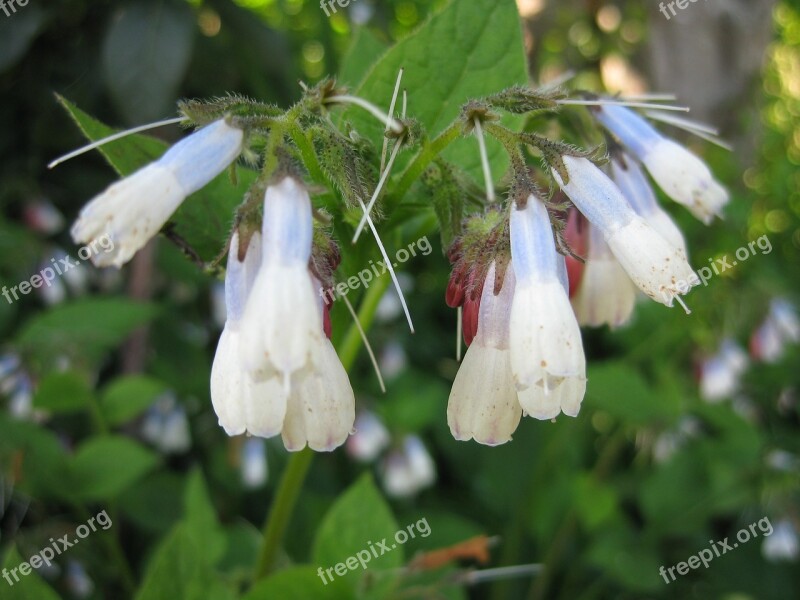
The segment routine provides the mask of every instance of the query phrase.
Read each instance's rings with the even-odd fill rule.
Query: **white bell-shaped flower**
[[[652,299],[671,307],[676,297],[687,294],[691,287],[699,283],[699,279],[690,267],[683,251],[672,245],[636,214],[615,184],[598,168],[590,161],[582,157],[563,156],[563,161],[569,176],[569,181],[565,184],[556,168],[552,171],[556,181],[577,207],[592,224],[600,229],[610,249],[636,286]]]
[[[625,155],[622,160],[615,159],[611,161],[612,176],[613,180],[636,213],[640,216],[658,233],[674,246],[683,251],[684,255],[688,257],[686,242],[683,234],[667,212],[663,210],[658,203],[652,188],[637,161]]]
[[[187,196],[202,188],[237,159],[243,148],[244,133],[242,129],[230,125],[223,119],[209,125],[178,142],[159,159],[112,185],[83,208],[71,231],[73,240],[93,248],[92,261],[98,266],[122,266],[158,232]],[[96,245],[106,235],[113,243],[112,250],[97,252]]]
[[[239,259],[239,234],[234,232],[229,251],[225,284],[226,323],[219,341],[211,372],[211,399],[220,424],[228,435],[238,435],[247,432],[252,435],[269,438],[279,434],[282,429],[286,410],[286,391],[276,378],[256,381],[245,367],[241,352],[244,310],[257,274],[261,269],[261,235],[257,231],[251,238],[242,260]]]
[[[509,323],[515,284],[513,265],[508,265],[500,292],[495,296],[496,263],[492,262],[484,282],[479,311],[477,334],[468,348],[455,379],[449,399],[447,413],[448,424],[454,438],[463,441],[473,439],[480,443],[492,446],[508,442],[519,423],[522,412],[518,400],[511,368],[511,357],[509,343]]]
[[[269,186],[265,194],[263,232],[263,253],[262,262],[247,303],[243,319],[247,324],[242,333],[242,353],[247,369],[259,380],[268,379],[275,373],[279,373],[288,394],[292,374],[307,366],[315,349],[321,344],[323,335],[322,314],[318,308],[319,298],[308,267],[312,248],[313,222],[310,197],[305,185],[288,175],[277,183]],[[321,358],[326,353],[317,353]]]
[[[631,318],[635,304],[637,291],[633,283],[617,260],[604,240],[601,232],[589,223],[588,252],[582,277],[576,293],[571,300],[579,324],[596,327],[608,324],[612,329],[626,324]]]
[[[511,250],[516,282],[510,320],[510,343],[512,372],[518,392],[519,401],[525,413],[539,419],[552,419],[562,411],[574,417],[577,413],[586,387],[585,360],[579,326],[573,312],[561,274],[564,270],[564,259],[556,251],[550,220],[545,205],[534,196],[530,196],[525,207],[521,209],[516,205],[512,208],[510,224]]]
[[[708,225],[715,216],[721,216],[723,208],[729,201],[729,194],[715,179],[705,163],[695,155],[672,140],[663,136],[642,117],[634,111],[623,106],[601,105],[594,113],[599,122],[618,138],[645,166],[650,174],[662,190],[672,199],[685,206],[699,219]]]

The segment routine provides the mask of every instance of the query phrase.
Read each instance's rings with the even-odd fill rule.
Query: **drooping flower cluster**
[[[615,102],[593,102],[592,115],[610,134],[611,163],[606,172],[576,148],[528,132],[516,133],[502,127],[493,108],[518,114],[557,110],[564,97],[560,92],[515,87],[485,99],[468,102],[451,130],[478,136],[489,204],[495,199],[483,133],[494,136],[508,152],[512,168],[507,202],[465,219],[460,183],[452,168],[437,158],[421,179],[429,186],[454,268],[446,303],[463,308],[464,337],[469,347],[450,396],[448,422],[455,438],[495,445],[509,441],[523,414],[542,419],[578,414],[587,383],[580,324],[622,326],[633,312],[637,288],[651,299],[670,307],[699,282],[688,263],[686,244],[678,228],[658,203],[641,165],[667,194],[707,222],[721,213],[728,196],[698,157],[661,135],[639,115]],[[352,431],[355,419],[354,393],[331,341],[328,299],[320,294],[337,262],[320,249],[311,198],[296,165],[315,152],[320,172],[360,219],[353,240],[366,228],[378,237],[371,213],[388,182],[390,169],[402,148],[424,138],[420,124],[394,119],[394,98],[388,115],[324,80],[288,112],[237,97],[181,104],[186,121],[208,124],[171,148],[163,157],[107,189],[84,208],[71,231],[76,242],[89,244],[108,236],[115,250],[92,257],[97,265],[122,265],[162,228],[187,196],[200,189],[243,155],[255,163],[256,148],[264,148],[263,168],[238,211],[230,241],[225,282],[226,319],[211,371],[211,398],[221,425],[229,435],[282,436],[286,449],[329,451],[343,444]],[[385,139],[377,185],[366,161],[372,155],[356,135],[343,136],[324,115],[326,104],[356,103],[385,122]],[[401,463],[431,479],[409,444]],[[539,152],[547,168],[537,174],[527,165],[525,149]],[[559,195],[549,199],[540,192],[543,183],[555,183]],[[399,287],[387,253],[378,240],[388,272]]]
[[[329,330],[328,307],[317,292],[322,286],[311,268],[314,229],[311,202],[306,186],[293,175],[284,175],[265,188],[262,232],[237,228],[232,235],[225,284],[226,320],[212,367],[211,398],[222,426],[229,435],[247,434],[263,437],[281,435],[288,450],[299,450],[307,446],[326,452],[342,444],[354,426],[354,396],[349,380],[325,332]],[[246,130],[221,117],[174,145],[163,157],[109,187],[83,209],[71,232],[76,242],[89,244],[105,235],[114,242],[114,251],[92,257],[97,266],[122,266],[157,233],[188,195],[200,189],[235,161],[246,149]]]
[[[688,262],[685,240],[674,222],[659,205],[638,161],[642,162],[662,189],[706,221],[720,212],[728,197],[698,158],[662,136],[643,119],[625,107],[597,105],[593,114],[625,145],[627,152],[614,143],[609,176],[585,155],[569,147],[524,134],[516,137],[492,123],[485,127],[508,146],[516,144],[539,147],[549,168],[549,174],[565,196],[548,201],[539,196],[528,168],[521,164],[521,154],[511,156],[515,169],[506,209],[510,252],[495,240],[503,227],[492,227],[481,241],[469,230],[453,245],[450,256],[455,265],[448,292],[447,304],[463,307],[464,335],[469,347],[453,386],[448,407],[448,422],[455,438],[494,445],[509,441],[523,414],[549,420],[561,413],[577,416],[586,388],[586,369],[579,324],[621,326],[631,318],[636,298],[636,287],[651,299],[670,307],[690,291],[699,281]],[[466,246],[492,249],[482,261],[465,262]],[[570,205],[566,226],[558,224],[563,206]],[[573,257],[586,251],[585,262]],[[508,264],[504,273],[496,267]]]
[[[316,290],[323,288],[308,269],[312,250],[313,222],[310,197],[304,185],[290,175],[267,188],[265,196],[262,235],[254,233],[240,261],[238,233],[233,236],[226,278],[226,303],[228,314],[212,368],[211,395],[220,423],[229,435],[249,434],[267,438],[281,434],[287,450],[296,451],[308,446],[317,451],[330,451],[342,444],[351,432],[355,418],[355,401],[348,377],[323,327],[325,305]]]

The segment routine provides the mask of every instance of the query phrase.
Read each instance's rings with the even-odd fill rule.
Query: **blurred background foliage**
[[[417,584],[418,597],[479,598],[798,598],[797,540],[800,523],[800,411],[796,400],[800,352],[793,344],[769,362],[756,356],[724,402],[703,401],[698,386],[704,363],[728,338],[747,348],[777,296],[797,301],[800,272],[800,8],[797,2],[753,2],[762,21],[741,28],[742,14],[713,2],[691,4],[679,21],[666,21],[650,3],[519,0],[532,79],[542,81],[574,68],[578,87],[628,92],[681,90],[700,115],[716,123],[736,147],[732,154],[673,132],[703,154],[734,196],[725,221],[706,228],[672,206],[699,267],[766,234],[774,251],[753,256],[690,295],[692,316],[642,302],[633,323],[620,331],[584,331],[590,368],[588,394],[580,417],[551,424],[524,420],[512,443],[494,449],[455,442],[446,427],[445,406],[455,370],[455,315],[442,302],[449,273],[425,198],[417,196],[403,208],[419,214],[387,237],[395,250],[426,234],[436,250],[402,265],[418,333],[410,336],[392,295],[385,296],[370,334],[387,376],[389,392],[381,395],[363,351],[351,373],[359,407],[375,412],[391,433],[391,447],[369,467],[355,460],[353,449],[317,457],[288,532],[282,564],[310,564],[283,571],[247,598],[351,597],[355,591],[324,588],[314,574],[337,560],[326,548],[337,541],[357,549],[425,516],[433,533],[407,543],[404,559],[482,534],[500,537],[488,566],[545,563],[538,577],[464,587],[443,585],[443,572]],[[0,298],[2,412],[0,416],[0,549],[9,568],[105,508],[114,520],[111,530],[94,534],[49,568],[12,587],[0,580],[0,598],[119,598],[195,598],[230,598],[247,578],[257,555],[259,532],[287,457],[280,443],[228,439],[217,425],[208,397],[209,371],[219,329],[220,285],[162,237],[119,273],[80,266],[43,293],[39,290],[11,304]],[[90,154],[48,172],[47,161],[83,143],[79,132],[53,96],[57,92],[104,123],[122,127],[168,117],[177,99],[237,92],[286,106],[299,97],[298,79],[311,83],[330,73],[355,87],[369,64],[446,2],[356,0],[328,18],[316,2],[300,0],[167,0],[135,2],[58,0],[31,3],[8,19],[0,14],[0,285],[13,286],[75,249],[67,228],[82,204],[115,178],[100,154]],[[688,26],[722,27],[727,42],[743,47],[745,59],[705,72],[712,57],[694,37],[673,51],[689,54],[699,70],[681,80],[663,64],[664,42]],[[658,566],[671,566],[766,516],[786,534],[777,550],[759,538],[666,586]],[[437,475],[400,495],[385,492],[386,479],[410,435],[419,437],[435,461]],[[372,254],[346,254],[345,268],[355,273]],[[177,128],[162,128],[157,136],[172,142],[181,135]],[[334,316],[340,336],[349,317],[339,306]],[[364,473],[375,473],[380,494]],[[373,580],[372,597],[385,597]]]

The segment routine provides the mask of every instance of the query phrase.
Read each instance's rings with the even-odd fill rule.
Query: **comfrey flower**
[[[631,318],[635,304],[637,291],[631,280],[612,253],[598,228],[587,223],[589,231],[588,253],[584,270],[575,293],[572,298],[572,303],[578,322],[582,325],[597,327],[607,324],[613,328],[626,324]]]
[[[686,241],[681,231],[669,215],[661,207],[658,203],[655,194],[638,162],[624,154],[611,160],[612,179],[636,213],[644,219],[653,229],[674,246],[683,251],[684,256],[688,256]]]
[[[741,377],[747,368],[749,361],[745,352],[734,340],[726,339],[722,343],[717,354],[704,361],[701,366],[700,377],[700,393],[702,398],[709,402],[717,402],[733,396],[739,391]]]
[[[188,418],[185,410],[178,402],[173,393],[167,392],[158,398],[149,409],[143,422],[141,431],[142,437],[152,444],[161,452],[165,454],[180,454],[189,450],[191,446],[191,436]]]
[[[750,345],[751,354],[755,359],[770,363],[778,362],[784,356],[787,345],[800,342],[800,322],[792,304],[784,299],[775,299],[771,302],[769,314],[763,322],[751,336]]]
[[[226,278],[227,321],[215,356],[211,385],[212,400],[221,425],[230,436],[244,433],[267,438],[281,434],[286,448],[291,451],[301,450],[307,445],[316,451],[330,451],[341,445],[352,431],[355,418],[355,400],[347,375],[331,343],[325,334],[323,300],[314,291],[323,287],[309,272],[313,229],[310,199],[304,186],[292,177],[286,177],[268,188],[265,195],[263,235],[254,234],[242,260],[237,256],[238,236],[234,234]]]
[[[585,360],[579,327],[568,298],[564,258],[556,252],[549,215],[543,203],[532,194],[523,208],[515,203],[511,210],[510,226],[511,252],[516,281],[510,319],[510,336],[511,368],[522,409],[529,415],[539,419],[552,419],[562,411],[569,416],[577,416],[586,388]]]
[[[256,489],[262,486],[267,482],[268,476],[268,465],[266,455],[266,445],[263,439],[254,437],[245,439],[240,449],[240,472],[244,486],[248,489]]]
[[[671,244],[654,230],[642,217],[636,214],[614,183],[587,158],[565,155],[562,158],[569,182],[564,182],[557,168],[552,169],[553,175],[562,189],[593,226],[600,230],[611,251],[637,287],[652,299],[671,307],[676,298],[683,305],[680,295],[688,293],[691,286],[699,284],[699,280],[688,263],[683,251]]]
[[[468,348],[455,379],[449,399],[447,413],[448,424],[454,438],[463,441],[473,440],[491,446],[502,444],[510,440],[520,421],[522,413],[513,379],[509,341],[509,322],[515,283],[513,266],[508,264],[500,291],[495,295],[496,265],[493,261],[484,282],[478,311],[477,332]]]
[[[356,418],[353,435],[348,438],[346,445],[346,449],[349,455],[360,462],[368,463],[373,461],[391,444],[391,437],[389,432],[376,414],[369,411],[361,411]]]
[[[414,435],[410,435],[404,438],[401,448],[393,451],[385,458],[381,468],[381,473],[384,486],[388,495],[395,498],[409,498],[436,482],[436,468],[433,460],[420,438]]]
[[[664,192],[674,200],[685,206],[699,219],[708,225],[715,216],[721,216],[723,208],[729,201],[728,193],[714,178],[707,166],[694,154],[670,139],[663,136],[642,117],[629,108],[612,105],[595,106],[594,115],[601,124],[619,139],[626,148],[645,165],[648,171]]]
[[[113,251],[92,254],[92,260],[96,266],[122,266],[158,232],[187,196],[202,188],[237,159],[243,148],[244,130],[219,120],[201,129],[177,143],[159,159],[112,185],[83,208],[71,231],[74,242],[90,245],[107,235],[113,242]]]
[[[782,519],[775,525],[773,533],[764,539],[762,546],[762,554],[769,562],[790,561],[796,561],[800,555],[800,544],[797,531],[795,527],[791,521],[787,519]]]
[[[263,256],[244,315],[247,326],[243,332],[242,347],[247,368],[262,379],[278,372],[289,390],[290,375],[306,366],[310,362],[312,349],[318,345],[323,335],[322,314],[318,306],[320,299],[308,268],[312,250],[313,224],[311,201],[307,190],[300,182],[289,176],[268,187],[264,201]]]
[[[247,432],[253,435],[271,437],[278,434],[282,427],[285,404],[269,402],[271,396],[282,396],[283,392],[278,385],[271,381],[256,382],[245,369],[240,356],[244,309],[257,272],[261,264],[261,235],[257,231],[253,234],[241,260],[239,235],[237,231],[232,238],[228,258],[225,285],[226,322],[219,340],[211,372],[211,399],[220,424],[229,436],[238,435]]]

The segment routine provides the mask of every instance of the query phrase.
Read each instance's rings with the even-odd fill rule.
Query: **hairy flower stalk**
[[[601,124],[619,139],[628,150],[643,163],[652,177],[666,194],[679,203],[684,205],[699,219],[708,225],[715,216],[722,216],[722,210],[729,200],[728,193],[714,178],[707,166],[696,156],[688,150],[670,139],[663,136],[642,117],[632,110],[625,107],[605,104],[594,109],[594,115]]]
[[[587,158],[564,155],[563,162],[570,180],[565,184],[556,168],[552,169],[553,175],[559,185],[588,220],[601,231],[611,251],[637,287],[654,300],[671,307],[676,299],[683,305],[680,295],[688,293],[691,286],[699,284],[699,280],[687,262],[684,252],[671,244],[654,230],[643,218],[636,214],[613,182]]]
[[[478,312],[477,333],[468,348],[453,385],[448,404],[447,419],[452,435],[456,440],[465,441],[472,439],[482,444],[493,446],[508,442],[520,422],[522,411],[518,401],[511,368],[511,358],[509,342],[509,321],[515,284],[514,271],[509,263],[499,293],[495,294],[496,263],[492,262],[484,282]]]
[[[225,120],[218,120],[178,142],[158,160],[112,185],[83,208],[71,231],[75,243],[91,244],[107,235],[113,242],[112,251],[92,254],[92,260],[96,266],[122,266],[158,232],[187,196],[202,188],[237,159],[243,148],[244,130],[228,124]]]
[[[529,415],[539,419],[552,419],[562,412],[570,416],[577,416],[586,388],[585,361],[580,330],[569,301],[565,278],[564,259],[556,251],[549,215],[543,203],[532,194],[523,208],[516,204],[512,207],[510,225],[511,251],[516,283],[510,318],[510,336],[511,368],[522,409]]]

